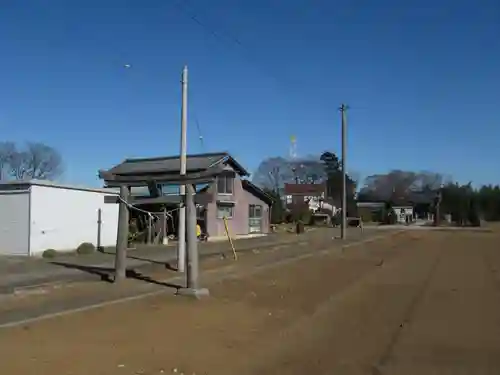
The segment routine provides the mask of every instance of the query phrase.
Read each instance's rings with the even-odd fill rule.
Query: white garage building
[[[105,246],[115,245],[116,241],[118,217],[118,204],[104,204],[104,195],[118,195],[116,191],[109,189],[98,189],[75,187],[37,180],[0,182],[0,255],[30,256],[39,255],[46,249],[52,249],[60,251],[74,251],[82,242],[90,242],[97,246],[98,242],[99,224],[99,209],[101,218],[100,245]]]

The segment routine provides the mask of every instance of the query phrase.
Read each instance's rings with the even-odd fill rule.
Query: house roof
[[[284,189],[285,195],[319,195],[325,193],[326,187],[325,183],[317,184],[296,184],[284,183]]]
[[[357,202],[357,207],[362,208],[371,208],[375,209],[378,208],[382,208],[385,206],[385,202]]]
[[[266,203],[270,205],[274,202],[274,198],[271,196],[254,184],[247,180],[241,180],[242,186],[243,188],[259,198]]]
[[[120,194],[116,189],[108,188],[98,188],[85,186],[65,184],[55,182],[47,180],[29,179],[31,180],[23,180],[1,181],[0,184],[0,191],[11,190],[21,190],[28,189],[32,186],[36,186],[47,187],[70,190],[74,190],[94,192],[100,193],[115,194]]]
[[[107,171],[112,174],[117,175],[128,176],[138,174],[142,175],[149,174],[172,174],[180,172],[180,156],[163,156],[165,157],[143,158],[133,158],[127,159]],[[227,152],[219,152],[215,153],[208,153],[187,155],[187,164],[186,171],[187,173],[204,171],[220,163],[226,163],[232,166],[239,175],[246,176],[250,175],[246,169],[242,166]]]
[[[173,194],[171,195],[163,195],[159,197],[150,197],[146,195],[140,196],[135,196],[133,199],[134,204],[177,204],[181,202],[181,196],[177,194]],[[241,180],[243,188],[260,199],[264,202],[268,204],[272,204],[274,200],[272,196],[271,196],[261,189],[247,180]],[[195,202],[204,205],[210,202],[212,198],[212,194],[195,194]],[[221,203],[235,204],[235,202],[231,201],[221,201]],[[206,191],[207,187],[205,187],[201,189],[200,188],[199,193]]]

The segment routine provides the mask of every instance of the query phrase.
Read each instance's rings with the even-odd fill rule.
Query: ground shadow
[[[127,258],[151,263],[152,264],[160,265],[165,266],[166,269],[173,271],[177,271],[178,269],[169,262],[167,261],[161,261],[148,258],[135,256],[127,255]],[[99,251],[100,252],[104,254],[111,255],[115,255],[116,252],[114,248],[100,248]]]
[[[70,269],[74,269],[94,275],[98,276],[103,281],[111,283],[114,282],[114,268],[108,267],[90,266],[80,265],[72,263],[60,262],[54,261],[50,263],[52,264]],[[141,273],[136,270],[132,269],[126,269],[126,278],[138,280],[153,284],[175,289],[177,290],[183,287],[181,285],[165,282],[155,280],[148,276]]]
[[[77,264],[64,262],[53,261],[49,264],[60,266],[65,268],[74,269],[90,274],[94,275],[99,276],[102,281],[113,282],[113,277],[114,269],[109,267],[86,266]]]
[[[152,264],[160,265],[165,266],[165,268],[172,271],[176,271],[178,270],[176,266],[175,268],[170,262],[166,261],[162,261],[146,258],[141,257],[133,256],[128,255],[127,258],[151,263]]]

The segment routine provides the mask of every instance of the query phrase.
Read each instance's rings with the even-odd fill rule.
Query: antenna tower
[[[290,148],[289,155],[292,160],[296,159],[297,157],[297,141],[295,136],[293,134],[290,138]]]

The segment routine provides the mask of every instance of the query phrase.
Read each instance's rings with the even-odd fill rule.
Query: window
[[[262,206],[260,205],[249,205],[249,218],[261,218],[262,216]]]
[[[228,218],[232,218],[233,216],[233,212],[234,206],[230,205],[222,204],[218,204],[217,207],[217,218],[224,218],[224,217]]]
[[[232,194],[233,192],[233,188],[234,180],[233,176],[219,176],[217,179],[217,193],[220,194]]]
[[[262,206],[260,205],[251,205],[253,204],[249,205],[249,216],[248,220],[249,226],[249,233],[258,233],[262,231]]]
[[[163,195],[179,195],[180,193],[180,186],[178,185],[171,185],[165,184],[161,186],[162,191],[161,189]]]

